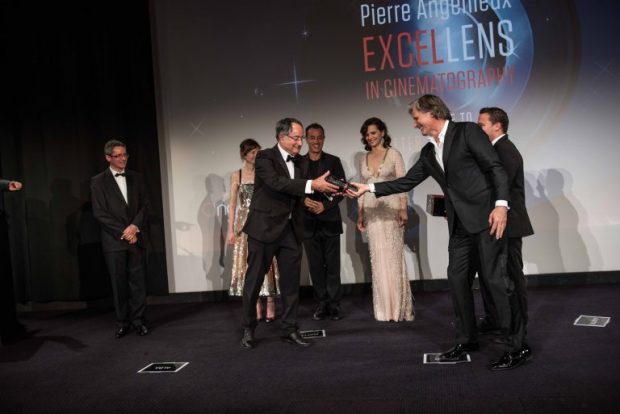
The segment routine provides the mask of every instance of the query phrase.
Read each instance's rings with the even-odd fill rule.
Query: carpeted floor
[[[151,334],[143,338],[133,334],[119,340],[114,338],[113,312],[91,310],[23,314],[19,317],[33,335],[29,338],[0,348],[0,413],[76,412],[85,413],[183,413],[188,412],[275,413],[620,413],[620,324],[620,284],[530,289],[530,342],[535,358],[515,371],[491,372],[487,365],[502,353],[491,337],[481,337],[481,350],[471,354],[473,362],[456,365],[423,365],[423,353],[445,351],[453,345],[452,307],[448,292],[416,293],[416,321],[404,323],[374,322],[370,295],[345,297],[342,321],[312,321],[313,301],[302,301],[299,317],[301,329],[326,329],[327,337],[314,339],[311,347],[303,350],[280,341],[277,321],[273,326],[260,324],[256,332],[258,347],[250,351],[239,347],[240,302],[183,304],[150,306],[149,314]],[[148,362],[179,361],[190,363],[178,373],[137,374]],[[572,323],[581,314],[613,317],[607,328],[577,327]]]

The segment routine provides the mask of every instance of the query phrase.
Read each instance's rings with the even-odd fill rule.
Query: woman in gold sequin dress
[[[243,164],[242,169],[232,174],[231,179],[227,239],[227,243],[234,246],[231,285],[229,291],[229,296],[242,296],[247,264],[248,246],[247,235],[241,231],[247,219],[254,186],[255,168],[255,158],[261,146],[253,139],[245,139],[240,145],[240,153]],[[266,308],[265,321],[269,323],[275,320],[275,297],[279,292],[278,282],[279,276],[275,257],[273,263],[265,278],[260,293],[260,297],[266,297],[267,304]],[[263,320],[263,306],[261,298],[257,302],[257,320]]]
[[[408,278],[404,254],[404,230],[407,220],[407,201],[406,194],[397,194],[376,198],[373,193],[367,192],[358,201],[358,217],[357,226],[360,231],[367,232],[371,262],[372,276],[374,316],[377,321],[412,321],[414,317],[412,295]],[[368,152],[361,160],[360,169],[361,183],[373,183],[392,180],[405,175],[404,163],[401,154],[390,146],[391,140],[384,122],[378,118],[370,118],[364,122],[360,130],[362,136],[361,140]]]

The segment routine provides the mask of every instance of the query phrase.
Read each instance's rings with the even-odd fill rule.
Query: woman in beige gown
[[[361,232],[367,231],[372,273],[374,318],[379,321],[410,321],[414,320],[413,302],[404,255],[404,230],[407,220],[407,201],[406,194],[397,194],[376,198],[373,193],[367,192],[358,200],[358,216],[357,227]],[[401,177],[405,174],[404,164],[401,154],[390,146],[391,140],[384,122],[378,118],[370,118],[364,122],[360,130],[362,136],[361,140],[368,152],[361,160],[360,169],[361,183],[373,183],[392,180]]]
[[[240,154],[243,161],[243,168],[231,175],[227,243],[233,246],[233,261],[230,291],[229,296],[242,296],[247,264],[248,246],[247,235],[242,230],[247,218],[251,201],[254,186],[255,168],[255,158],[261,147],[254,139],[245,139],[240,145]],[[275,296],[279,294],[279,288],[278,284],[279,276],[276,262],[274,257],[272,265],[265,277],[257,304],[257,320],[263,320],[263,305],[260,297],[266,297],[267,302],[265,320],[268,323],[275,320]],[[239,201],[238,209],[236,201]]]

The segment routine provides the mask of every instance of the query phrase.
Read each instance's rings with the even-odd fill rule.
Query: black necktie
[[[117,173],[113,175],[116,177],[120,176],[125,177],[125,173]]]
[[[288,155],[286,159],[286,162],[291,161],[295,162],[294,163],[298,161],[298,157],[294,157],[290,155]]]

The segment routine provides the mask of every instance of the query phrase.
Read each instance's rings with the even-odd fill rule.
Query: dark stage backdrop
[[[241,166],[237,144],[246,137],[255,137],[264,147],[275,145],[274,124],[283,116],[295,116],[306,124],[317,121],[326,127],[325,151],[340,156],[348,178],[357,178],[363,150],[358,129],[366,118],[377,115],[388,124],[394,147],[401,152],[408,167],[414,163],[427,139],[414,129],[406,105],[426,92],[442,96],[453,112],[454,119],[475,121],[482,106],[501,106],[510,114],[509,136],[524,155],[527,203],[536,234],[523,241],[526,274],[574,273],[620,270],[620,219],[618,190],[620,142],[617,138],[618,98],[620,94],[620,51],[617,28],[620,3],[614,0],[341,0],[291,0],[206,2],[201,0],[152,0],[152,10],[161,153],[170,291],[181,292],[227,289],[230,282],[231,250],[225,244],[230,176]],[[442,191],[431,178],[409,193],[410,218],[405,237],[405,254],[410,280],[446,278],[448,233],[445,219],[425,214],[426,195]],[[369,281],[368,246],[355,227],[356,206],[348,200],[341,203],[345,234],[341,245],[343,282],[351,284]]]
[[[16,1],[1,3],[0,48],[3,63],[1,129],[1,176],[24,181],[24,191],[4,196],[10,231],[12,263],[17,300],[25,301],[89,300],[110,295],[110,286],[99,244],[99,227],[92,217],[89,195],[89,178],[107,167],[103,154],[103,145],[108,139],[118,138],[126,142],[131,155],[129,167],[145,174],[154,210],[149,225],[148,285],[150,294],[167,294],[162,222],[161,187],[154,99],[148,1]],[[2,256],[2,273],[6,276],[6,257]]]

